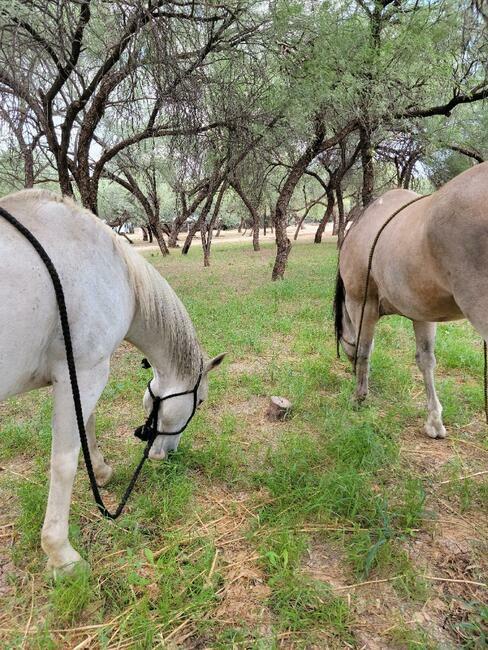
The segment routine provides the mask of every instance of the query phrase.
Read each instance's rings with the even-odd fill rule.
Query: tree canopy
[[[436,187],[466,167],[488,157],[487,115],[488,79],[487,4],[481,0],[357,0],[353,2],[282,0],[266,4],[252,0],[225,0],[219,3],[152,0],[60,0],[49,2],[0,0],[0,181],[2,192],[41,183],[77,197],[85,206],[110,222],[109,212],[128,210],[133,220],[146,225],[156,237],[164,254],[174,247],[184,223],[192,222],[182,250],[186,253],[197,230],[201,230],[205,262],[209,264],[211,233],[223,213],[249,215],[255,249],[259,248],[259,227],[269,223],[275,226],[277,254],[272,278],[282,278],[291,245],[286,228],[293,215],[298,219],[314,215],[320,222],[316,242],[334,213],[339,239],[346,226],[348,209],[357,204],[365,206],[383,189],[429,183]]]

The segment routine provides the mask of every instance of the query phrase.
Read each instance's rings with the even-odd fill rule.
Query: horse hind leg
[[[95,429],[95,413],[93,412],[88,420],[86,427],[86,431],[92,464],[98,486],[102,487],[108,484],[112,476],[113,472],[112,468],[107,464],[97,444]]]
[[[446,438],[446,430],[442,421],[442,406],[436,394],[434,379],[434,372],[436,365],[436,361],[434,352],[436,332],[436,323],[414,321],[413,324],[416,341],[416,362],[423,376],[427,399],[428,417],[424,427],[427,435],[432,438]]]
[[[368,395],[369,383],[370,355],[373,349],[374,339],[374,331],[379,317],[378,312],[378,305],[377,301],[372,299],[367,302],[365,306],[360,335],[360,342],[356,341],[357,348],[356,365],[356,386],[355,399],[360,403],[364,401]],[[353,303],[346,306],[353,322],[357,336],[361,314],[362,305]]]

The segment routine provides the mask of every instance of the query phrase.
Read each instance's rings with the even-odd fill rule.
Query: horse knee
[[[434,370],[436,366],[436,359],[433,351],[427,350],[421,350],[416,353],[415,357],[417,365],[422,372],[427,371]]]
[[[68,452],[60,453],[54,453],[51,462],[51,472],[56,479],[63,481],[72,481],[76,473],[78,462],[78,458],[80,447],[78,444],[74,449]]]

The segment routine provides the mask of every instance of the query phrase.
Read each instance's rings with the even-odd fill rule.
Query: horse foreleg
[[[106,462],[98,446],[95,431],[95,416],[94,411],[89,418],[86,426],[86,430],[91,459],[97,483],[101,487],[107,485],[112,476],[113,470]]]
[[[436,366],[436,361],[434,353],[436,332],[436,324],[431,322],[423,322],[413,321],[416,340],[416,361],[424,380],[427,398],[428,417],[425,426],[425,430],[428,436],[432,438],[446,438],[446,431],[442,421],[442,407],[438,399],[435,388],[434,379],[434,370]]]
[[[65,366],[53,378],[54,405],[50,485],[47,507],[42,531],[41,544],[48,557],[48,567],[70,569],[80,558],[78,552],[73,549],[68,538],[68,523],[73,484],[77,468],[80,445],[79,434],[76,421],[70,383]],[[78,377],[83,413],[91,414],[106,383],[108,375],[108,363],[105,362],[90,370],[82,370],[78,372]],[[85,414],[85,427],[90,416]]]

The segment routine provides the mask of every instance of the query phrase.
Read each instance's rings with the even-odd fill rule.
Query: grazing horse
[[[375,325],[381,316],[396,314],[412,319],[416,340],[416,361],[425,381],[428,413],[425,430],[431,438],[443,438],[447,435],[442,420],[442,407],[437,397],[434,384],[436,323],[467,318],[484,339],[488,340],[488,162],[473,167],[456,177],[432,194],[407,205],[420,195],[408,190],[391,190],[370,205],[346,236],[341,250],[334,305],[336,338],[351,361],[356,359],[356,398],[362,402],[368,393],[369,360],[372,348]],[[359,344],[357,338],[364,296],[369,256],[375,237],[388,218],[406,205],[385,227],[378,240],[373,256]]]
[[[208,390],[207,372],[221,363],[223,355],[207,361],[199,345],[193,325],[184,307],[168,284],[157,271],[97,218],[71,201],[46,191],[26,190],[0,199],[0,205],[31,231],[47,251],[57,270],[64,288],[87,436],[95,476],[99,485],[106,485],[113,471],[105,462],[95,439],[95,406],[108,380],[111,355],[124,339],[136,345],[150,361],[154,372],[149,388],[158,397],[192,390],[201,371],[202,375],[195,401],[192,393],[171,398],[163,402],[158,414],[158,432],[179,431],[191,417],[195,404],[205,400]],[[53,568],[68,567],[81,559],[68,540],[68,522],[72,489],[78,462],[80,443],[57,304],[50,276],[38,254],[27,240],[4,219],[0,217],[0,400],[38,388],[52,385],[54,399],[50,485],[47,508],[41,536],[42,546],[48,557],[48,566]],[[177,448],[181,435],[157,435],[150,453],[152,459],[163,459],[168,452]],[[147,413],[152,410],[152,397],[147,389],[142,402]]]

